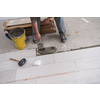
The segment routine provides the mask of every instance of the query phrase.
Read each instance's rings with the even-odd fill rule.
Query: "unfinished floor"
[[[56,46],[58,52],[62,52],[63,53],[58,53],[42,56],[36,56],[36,51],[37,45],[33,43],[32,38],[32,36],[28,37],[28,46],[23,50],[17,50],[13,44],[9,39],[5,37],[5,33],[2,25],[3,21],[0,21],[0,48],[0,83],[9,83],[9,84],[13,83],[17,84],[18,83],[28,83],[32,84],[32,83],[36,84],[43,83],[60,83],[64,84],[69,83],[75,84],[73,83],[100,83],[100,46],[99,48],[100,42],[100,18],[83,18],[79,17],[73,18],[75,17],[70,18],[66,17],[67,18],[64,18],[66,30],[67,34],[71,34],[67,37],[67,42],[65,43],[61,43],[60,38],[58,31],[55,33],[43,35],[41,40],[40,43],[44,43],[44,46],[47,47],[52,46]],[[25,57],[27,59],[27,63],[22,67],[18,66],[17,62],[11,61],[8,59],[12,57],[20,60],[20,59]],[[42,61],[42,65],[40,66],[34,66],[32,63],[34,59],[38,59]],[[81,48],[88,48],[86,49],[79,49]]]
[[[96,18],[92,17],[91,18],[85,17],[87,18],[77,17],[64,17],[64,19],[66,31],[67,34],[71,34],[68,36],[67,37],[67,42],[63,44],[62,42],[61,44],[60,37],[58,31],[58,29],[56,33],[48,34],[43,35],[41,40],[40,43],[44,43],[44,46],[47,47],[52,46],[56,46],[58,51],[60,52],[61,51],[69,51],[74,49],[85,48],[83,47],[99,46],[100,44],[100,18]],[[0,39],[1,43],[0,44],[0,53],[4,53],[8,52],[17,51],[17,50],[10,40],[5,37],[5,34],[4,29],[2,25],[3,21],[0,21],[0,36],[1,34]],[[25,49],[25,50],[33,48],[34,49],[38,48],[37,47],[37,45],[33,43],[33,37],[31,36],[29,37],[27,37],[29,41],[28,40],[28,45]],[[43,21],[43,18],[42,19]]]

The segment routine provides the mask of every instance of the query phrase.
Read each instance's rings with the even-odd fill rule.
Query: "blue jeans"
[[[65,35],[66,33],[65,26],[64,25],[64,21],[63,17],[54,17],[55,19],[56,24],[60,35]],[[38,27],[39,33],[40,31],[40,21],[41,23],[40,17],[37,17],[37,21]],[[33,36],[36,36],[36,34],[32,26],[32,32]]]

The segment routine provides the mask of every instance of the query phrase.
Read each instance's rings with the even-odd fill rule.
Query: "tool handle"
[[[12,58],[9,59],[12,60],[19,62],[20,61]]]

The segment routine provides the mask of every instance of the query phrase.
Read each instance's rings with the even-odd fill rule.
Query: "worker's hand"
[[[41,40],[41,36],[38,32],[38,34],[36,34],[36,38],[39,42]]]
[[[48,19],[44,19],[43,22],[44,25],[49,24],[49,19],[47,18]]]

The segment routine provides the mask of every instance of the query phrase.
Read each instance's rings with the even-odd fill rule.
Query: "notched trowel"
[[[39,43],[38,46],[38,52],[42,55],[51,54],[56,52],[57,50],[57,48],[53,46],[49,47],[43,47],[43,43]]]

